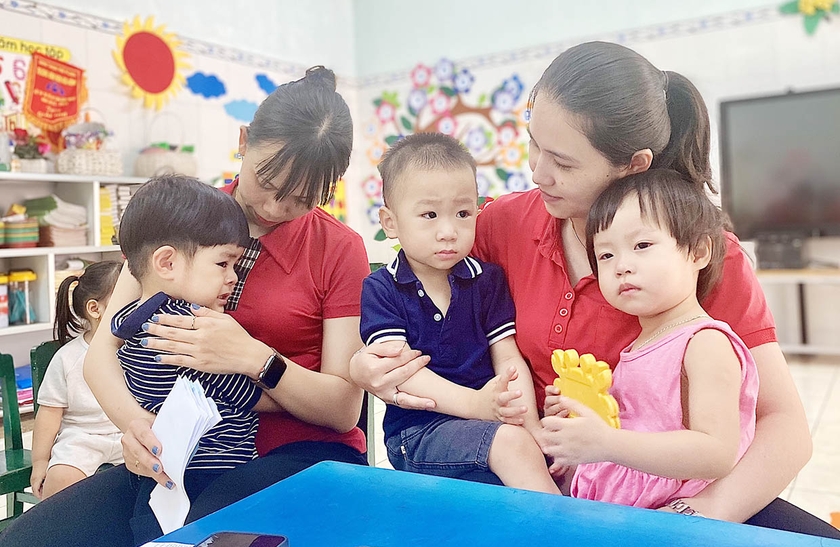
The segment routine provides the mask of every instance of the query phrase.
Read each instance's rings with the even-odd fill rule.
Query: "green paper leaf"
[[[488,98],[486,93],[483,93],[479,96],[478,101],[478,106],[480,107],[484,105]]]
[[[504,169],[498,168],[497,167],[496,172],[497,176],[503,181],[507,181],[510,175]]]
[[[377,98],[373,100],[374,107],[375,105],[377,108],[382,104],[383,100],[381,98]]]
[[[784,4],[779,7],[779,11],[784,14],[795,14],[799,13],[798,0],[794,0]]]
[[[390,136],[389,136],[384,139],[386,143],[388,146],[392,146],[398,141],[400,137],[397,135],[392,135]]]
[[[441,86],[440,90],[446,95],[450,97],[454,96],[456,93],[454,89],[450,87],[445,86]]]
[[[375,241],[383,241],[387,239],[387,237],[383,230],[382,231],[381,227],[374,237]]]
[[[804,24],[807,35],[812,35],[815,33],[818,23],[823,19],[824,15],[822,11],[818,11],[818,12],[812,15],[806,15],[804,18]]]
[[[397,244],[393,246],[392,245],[392,249],[397,252],[399,252],[401,248],[401,245],[399,244]]]
[[[413,126],[411,122],[407,117],[403,116],[402,115],[400,119],[402,124],[402,126],[407,130],[412,132]]]
[[[393,105],[395,109],[399,109],[401,105],[398,99],[398,94],[395,90],[391,92],[383,92],[382,99]]]

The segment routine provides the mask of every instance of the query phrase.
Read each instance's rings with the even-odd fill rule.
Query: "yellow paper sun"
[[[160,110],[170,97],[176,95],[186,82],[180,70],[190,66],[184,61],[189,55],[177,49],[181,42],[176,37],[174,33],[165,33],[163,25],[155,27],[153,17],[148,17],[143,23],[137,15],[131,24],[125,22],[122,36],[117,36],[117,50],[112,52],[115,61],[123,73],[121,81],[130,87],[132,96],[136,98],[143,98],[143,107]]]

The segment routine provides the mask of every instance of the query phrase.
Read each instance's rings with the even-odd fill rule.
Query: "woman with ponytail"
[[[83,363],[90,342],[99,325],[119,274],[122,263],[113,261],[105,261],[89,265],[81,276],[69,276],[61,283],[57,294],[54,334],[61,347],[54,355],[44,376],[38,395],[39,410],[36,417],[33,433],[31,487],[36,497],[42,500],[91,475],[103,464],[119,465],[123,462],[120,440],[122,435],[102,410],[83,377]]]
[[[193,500],[186,522],[203,517],[321,461],[331,460],[366,465],[364,434],[357,427],[364,392],[349,381],[349,360],[361,344],[359,329],[361,286],[370,269],[362,237],[317,207],[332,199],[336,182],[348,168],[354,130],[348,105],[336,91],[335,74],[324,67],[313,67],[301,79],[281,85],[262,102],[250,125],[239,128],[239,151],[242,161],[239,177],[223,190],[233,195],[247,217],[252,244],[234,266],[238,279],[222,313],[206,308],[194,308],[194,316],[154,315],[148,324],[148,348],[164,353],[160,362],[212,373],[247,375],[284,409],[278,413],[261,413],[256,443],[260,457],[221,475]],[[139,406],[127,388],[115,352],[122,342],[102,328],[91,344],[85,364],[85,376],[105,412],[123,432],[124,465],[92,476],[29,510],[0,535],[0,546],[31,546],[72,545],[120,547],[142,544],[154,538],[140,538],[141,523],[131,523],[139,476],[149,476],[165,487],[171,481],[158,457],[165,449],[151,431],[154,416]],[[140,286],[124,268],[103,320],[109,322],[113,313],[140,297]],[[150,266],[167,268],[166,260]]]
[[[711,179],[709,118],[703,99],[690,80],[675,72],[660,70],[636,52],[615,43],[589,42],[567,49],[549,65],[530,96],[530,164],[537,189],[498,198],[479,215],[474,253],[479,258],[503,266],[517,310],[517,344],[531,367],[539,404],[558,394],[552,383],[556,376],[549,361],[554,349],[575,349],[580,353],[590,353],[614,366],[621,352],[639,336],[640,327],[633,317],[611,307],[601,294],[587,257],[585,231],[591,206],[602,191],[621,178],[653,168],[671,169],[702,191],[717,192]],[[681,504],[708,517],[836,537],[840,534],[828,524],[776,498],[811,456],[811,440],[804,411],[776,338],[775,325],[751,265],[734,235],[728,232],[722,279],[701,303],[711,317],[729,323],[748,346],[756,362],[760,378],[755,441],[732,472]],[[402,352],[400,345],[384,343],[367,348],[351,360],[351,375],[356,382],[384,400],[392,402],[397,387],[429,360],[415,352]],[[549,459],[561,441],[557,418],[545,418],[540,443]],[[401,391],[400,407],[429,408],[434,402]],[[498,482],[488,474],[475,480]]]

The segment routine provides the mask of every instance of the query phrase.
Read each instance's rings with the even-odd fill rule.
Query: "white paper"
[[[190,507],[190,501],[183,487],[185,470],[202,436],[220,421],[221,417],[214,402],[206,396],[203,389],[199,383],[179,377],[160,409],[152,428],[163,449],[159,457],[164,470],[175,485],[171,491],[158,484],[151,494],[149,503],[165,535],[183,526]]]

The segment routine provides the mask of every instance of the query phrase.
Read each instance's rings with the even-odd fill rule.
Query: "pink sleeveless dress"
[[[740,418],[741,434],[738,455],[739,460],[751,444],[755,431],[755,415],[758,390],[758,376],[756,365],[748,348],[726,323],[710,319],[675,330],[653,344],[635,351],[624,350],[614,371],[613,385],[610,391],[618,403],[622,429],[645,432],[664,432],[684,429],[681,399],[680,378],[685,351],[690,340],[698,330],[713,328],[726,333],[741,364]],[[654,509],[667,505],[673,499],[695,496],[710,482],[703,480],[676,480],[646,473],[610,462],[598,462],[578,466],[572,479],[571,495],[575,497]]]

